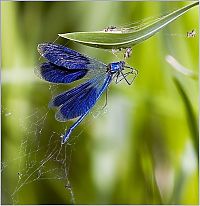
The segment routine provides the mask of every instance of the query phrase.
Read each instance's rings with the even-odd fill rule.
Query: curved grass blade
[[[189,128],[192,136],[192,140],[196,154],[197,160],[199,159],[199,140],[198,133],[199,135],[197,123],[194,112],[193,111],[192,106],[186,93],[183,88],[183,87],[177,78],[173,78],[175,84],[182,99],[185,106],[185,109],[187,117]]]
[[[195,6],[199,4],[199,2],[195,2],[182,8],[175,11],[161,18],[155,22],[147,26],[137,30],[126,28],[120,32],[107,32],[103,31],[87,32],[78,32],[70,33],[60,34],[58,35],[62,37],[91,47],[95,47],[107,49],[115,49],[131,47],[144,41],[152,36],[158,32],[163,28],[181,16]]]

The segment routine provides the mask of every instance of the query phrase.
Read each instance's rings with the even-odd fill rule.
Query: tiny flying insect
[[[52,99],[49,103],[49,107],[52,108],[56,107],[58,110],[55,116],[56,120],[59,121],[64,122],[71,119],[78,118],[77,120],[65,133],[62,140],[63,145],[68,139],[71,133],[81,122],[90,111],[96,103],[100,97],[107,89],[113,79],[118,83],[123,79],[130,85],[134,80],[138,73],[138,71],[132,67],[126,66],[124,61],[120,61],[111,63],[107,65],[95,59],[82,54],[69,48],[65,47],[61,45],[50,43],[44,43],[38,45],[38,50],[41,56],[44,57],[47,61],[43,63],[38,67],[35,70],[36,75],[45,80],[52,83],[61,84],[68,84],[73,82],[84,78],[85,81],[81,84],[52,98]],[[134,75],[131,81],[126,78],[130,75]],[[129,71],[124,72],[125,69]]]
[[[192,31],[188,32],[187,33],[187,37],[190,38],[192,37],[193,39],[196,35],[196,31],[194,29]]]

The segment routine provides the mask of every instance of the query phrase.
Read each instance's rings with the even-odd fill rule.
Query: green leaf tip
[[[62,34],[58,34],[59,36],[75,42],[83,44],[91,47],[95,47],[107,49],[117,49],[131,47],[144,41],[154,35],[170,23],[177,19],[177,18],[181,16],[193,7],[199,4],[199,2],[196,2],[170,13],[167,15],[161,18],[155,22],[140,29],[136,30],[135,30],[128,28],[122,28],[121,33],[120,30],[112,32],[112,31],[107,32],[103,31],[85,32],[75,32]]]

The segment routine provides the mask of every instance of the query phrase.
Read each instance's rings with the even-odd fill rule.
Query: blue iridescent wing
[[[44,43],[38,45],[38,50],[41,56],[42,56],[48,60],[50,62],[58,66],[60,66],[64,67],[68,69],[96,69],[103,66],[104,68],[105,64],[95,59],[79,53],[79,52],[73,50],[63,46],[51,43]]]
[[[61,94],[57,96],[51,101],[50,105],[53,106],[60,106],[58,111],[56,114],[56,119],[59,121],[67,121],[67,120],[75,118],[85,114],[86,113],[93,107],[99,98],[105,90],[109,84],[111,82],[112,78],[109,74],[105,74],[102,76],[97,76],[97,77],[86,82],[78,87]]]
[[[61,94],[53,98],[49,105],[51,107],[59,107],[58,111],[56,114],[56,119],[59,121],[67,121],[67,120],[79,117],[77,121],[68,129],[63,138],[63,143],[67,140],[73,129],[75,129],[89,112],[94,105],[108,86],[112,80],[112,76],[107,72],[108,68],[106,64],[92,58],[79,53],[68,48],[63,46],[50,43],[46,43],[38,45],[38,50],[41,55],[49,61],[44,63],[38,68],[36,70],[36,74],[47,81],[55,83],[70,83],[76,80],[84,78],[86,81],[82,84],[75,88]]]
[[[88,88],[91,84],[91,81],[88,81],[80,85],[79,86],[72,89],[64,92],[54,97],[49,103],[49,108],[58,107],[59,107],[69,100],[70,99],[71,99],[81,92]]]
[[[85,69],[77,70],[79,69],[73,70],[71,69],[69,70],[64,67],[60,66],[58,66],[49,62],[44,62],[46,63],[43,63],[38,67],[35,69],[35,74],[42,79],[43,79],[49,82],[56,83],[70,83],[77,80],[82,78],[87,74],[87,70]]]
[[[84,84],[81,84],[82,88],[85,87],[85,88],[81,90],[80,87],[78,87],[69,91],[63,96],[65,100],[68,100],[60,106],[59,110],[56,114],[56,119],[59,121],[66,121],[66,120],[74,118],[79,117],[75,123],[68,129],[63,137],[62,144],[64,144],[68,139],[71,133],[81,122],[89,112],[94,105],[108,86],[112,80],[112,76],[109,74],[107,74],[102,77],[104,78],[98,78],[90,80]],[[70,99],[65,99],[66,97],[67,95]],[[75,89],[78,93],[76,95],[75,93]],[[72,94],[75,94],[74,98]]]

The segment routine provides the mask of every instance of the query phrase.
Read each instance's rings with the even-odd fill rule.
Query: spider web
[[[7,201],[13,204],[18,204],[20,200],[18,193],[22,190],[24,186],[40,180],[62,180],[68,191],[71,199],[71,203],[75,202],[73,194],[68,176],[71,156],[72,150],[70,145],[61,145],[59,136],[61,135],[53,130],[46,145],[42,137],[45,126],[46,121],[49,111],[44,112],[43,116],[40,116],[41,113],[39,109],[36,109],[32,114],[28,116],[24,119],[19,121],[19,125],[25,132],[20,144],[18,152],[17,157],[11,160],[2,159],[1,171],[2,177],[6,176],[7,172],[9,173],[13,165],[16,164],[16,171],[13,171],[13,174],[16,174],[16,184],[13,189],[7,188],[5,182],[2,189],[4,193],[9,193],[5,199],[9,199],[8,195],[12,199]],[[36,121],[32,122],[24,127],[26,120],[26,122],[36,117]],[[11,111],[9,113],[2,110],[2,115],[5,115],[7,117],[12,115]]]
[[[50,131],[49,139],[45,134],[48,127],[48,120],[52,118],[50,114],[50,110],[45,106],[41,108],[35,108],[34,111],[24,118],[18,121],[15,117],[15,112],[4,106],[2,106],[2,118],[12,118],[18,122],[19,122],[18,127],[24,131],[23,136],[18,146],[16,158],[10,159],[6,156],[2,158],[1,166],[2,184],[2,204],[17,204],[21,203],[23,195],[23,191],[31,187],[36,182],[42,185],[43,181],[57,181],[63,187],[63,191],[66,196],[66,203],[71,204],[75,204],[75,196],[71,184],[69,176],[71,161],[71,157],[78,138],[82,133],[93,121],[91,120],[107,113],[107,109],[103,109],[103,105],[96,105],[94,110],[88,115],[92,118],[83,121],[84,126],[78,135],[71,134],[68,144],[61,144],[61,140],[66,128],[66,123],[60,123],[60,131]],[[59,87],[58,85],[50,85],[49,88],[52,96],[58,93]],[[12,177],[13,175],[15,184],[11,186],[7,184],[8,180],[7,180],[9,172],[12,172]],[[28,202],[28,204],[32,204],[32,202]]]

